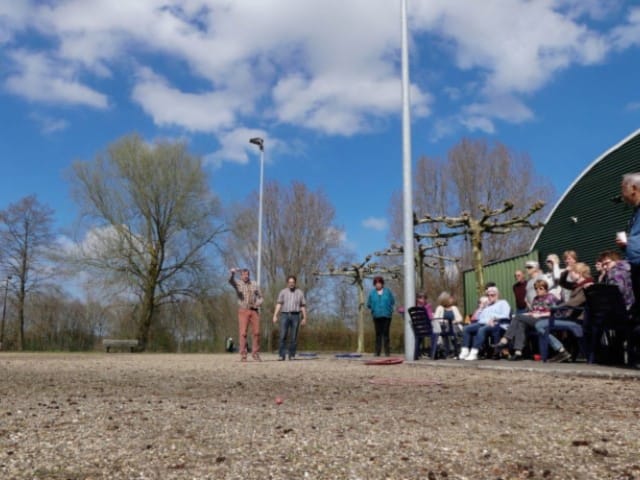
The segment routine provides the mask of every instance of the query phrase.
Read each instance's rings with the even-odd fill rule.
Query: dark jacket
[[[583,307],[586,302],[586,297],[584,289],[594,283],[592,278],[588,278],[576,284],[573,284],[574,286],[570,293],[569,299],[565,302],[557,306],[560,316],[567,316],[568,319],[576,321],[582,321],[584,315],[582,310],[567,309],[566,313],[562,314],[562,307]]]

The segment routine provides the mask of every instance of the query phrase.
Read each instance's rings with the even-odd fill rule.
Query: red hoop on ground
[[[399,357],[391,357],[387,358],[370,360],[364,362],[365,365],[391,365],[400,364],[404,362],[404,359]]]
[[[430,379],[410,378],[396,378],[374,377],[369,380],[370,384],[378,385],[395,386],[439,386],[443,384],[438,381]]]

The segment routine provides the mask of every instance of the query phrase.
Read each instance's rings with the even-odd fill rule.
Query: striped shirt
[[[257,309],[261,303],[262,295],[255,281],[244,282],[243,280],[237,281],[233,275],[229,278],[229,283],[233,286],[237,293],[238,299],[238,305],[240,308],[251,309]]]
[[[304,294],[301,289],[296,288],[293,292],[290,288],[285,288],[280,292],[278,296],[277,303],[282,305],[281,311],[285,313],[294,312],[300,312],[302,307],[305,307],[306,305]]]

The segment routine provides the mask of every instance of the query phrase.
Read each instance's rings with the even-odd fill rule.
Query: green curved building
[[[633,209],[620,200],[620,189],[622,174],[640,171],[640,129],[631,135],[607,151],[588,166],[568,188],[557,202],[545,221],[545,225],[538,233],[532,244],[531,251],[537,250],[541,264],[549,253],[556,253],[561,257],[564,250],[576,250],[579,260],[593,266],[598,255],[605,250],[616,249],[615,238],[616,232],[625,230]]]
[[[496,282],[504,298],[512,304],[514,300],[511,289],[513,282],[513,272],[517,269],[522,269],[526,260],[534,259],[540,262],[542,269],[546,256],[551,253],[556,253],[562,260],[562,253],[567,250],[576,250],[579,259],[593,267],[596,259],[601,252],[617,248],[615,242],[616,232],[626,230],[633,209],[620,200],[620,190],[622,175],[631,172],[640,172],[640,128],[598,157],[580,173],[559,199],[545,220],[545,226],[539,230],[528,253],[519,257],[502,260],[485,266],[484,278]],[[475,281],[473,270],[464,272],[465,309],[468,313],[476,304]]]

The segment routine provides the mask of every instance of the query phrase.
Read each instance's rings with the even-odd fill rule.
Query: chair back
[[[606,328],[616,329],[624,326],[630,319],[629,313],[627,312],[623,296],[619,289],[616,285],[594,284],[584,289],[586,300],[585,306],[591,324]]]
[[[415,337],[426,337],[432,335],[432,327],[431,320],[425,308],[421,307],[413,306],[415,307],[410,307],[408,311],[411,319],[411,323]]]

